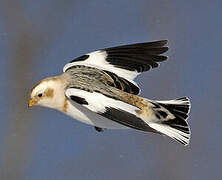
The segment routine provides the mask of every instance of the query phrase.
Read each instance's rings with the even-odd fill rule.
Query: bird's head
[[[64,96],[64,90],[62,94],[62,91],[61,80],[58,78],[48,78],[41,81],[33,87],[30,94],[29,107],[36,105],[48,107],[53,108],[59,108],[60,104],[61,103],[62,103]]]

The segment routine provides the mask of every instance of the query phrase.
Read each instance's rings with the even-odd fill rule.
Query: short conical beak
[[[36,105],[37,103],[35,100],[31,99],[29,101],[29,105],[28,106],[30,107]]]

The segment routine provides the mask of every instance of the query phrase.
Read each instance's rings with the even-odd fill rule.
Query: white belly
[[[114,129],[118,129],[129,128],[125,126],[115,122],[100,115],[99,115],[76,103],[72,103],[72,105],[68,100],[68,106],[66,114],[70,116],[75,119],[87,124],[94,126],[96,126],[102,128]]]

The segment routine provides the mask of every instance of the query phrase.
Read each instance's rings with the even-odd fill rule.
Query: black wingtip
[[[145,43],[143,43],[148,45],[146,46],[153,47],[161,47],[165,46],[168,42],[168,40],[157,40],[159,41],[154,41]]]
[[[159,46],[163,46],[167,44],[168,42],[168,40],[164,39],[166,40],[159,40],[150,42],[153,43],[159,44]]]
[[[168,40],[157,40],[159,41],[144,42],[140,43],[136,43],[124,45],[117,46],[108,48],[101,49],[106,51],[109,50],[115,50],[126,49],[131,48],[129,49],[140,48],[163,48],[163,46],[165,46],[168,42]]]
[[[165,45],[168,43],[168,40],[162,40],[160,41],[163,47]]]
[[[105,54],[102,58],[108,63],[116,67],[116,68],[120,68],[125,69],[129,71],[136,71],[139,73],[146,71],[150,70],[149,69],[158,67],[158,63],[164,61],[168,59],[168,57],[162,54],[168,51],[169,47],[165,46],[168,42],[168,40],[160,40],[158,41],[146,42],[131,44],[107,48],[100,50],[106,52],[106,57]],[[85,61],[93,55],[90,53],[91,54],[84,55],[70,62],[71,63],[75,61]]]

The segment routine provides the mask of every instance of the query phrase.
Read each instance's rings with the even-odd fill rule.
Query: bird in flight
[[[159,62],[167,60],[167,56],[160,55],[168,50],[167,44],[167,40],[160,40],[162,41],[149,42],[126,45],[99,50],[86,54],[75,59],[66,64],[63,69],[63,74],[47,78],[41,81],[32,88],[30,96],[29,106],[37,105],[52,108],[60,111],[84,123],[94,126],[97,131],[103,131],[103,129],[110,129],[131,128],[147,132],[151,132],[168,136],[185,145],[189,145],[190,135],[190,129],[187,120],[190,107],[190,100],[186,97],[166,101],[152,100],[145,98],[139,96],[140,89],[134,80],[136,76],[143,72],[159,66]]]

